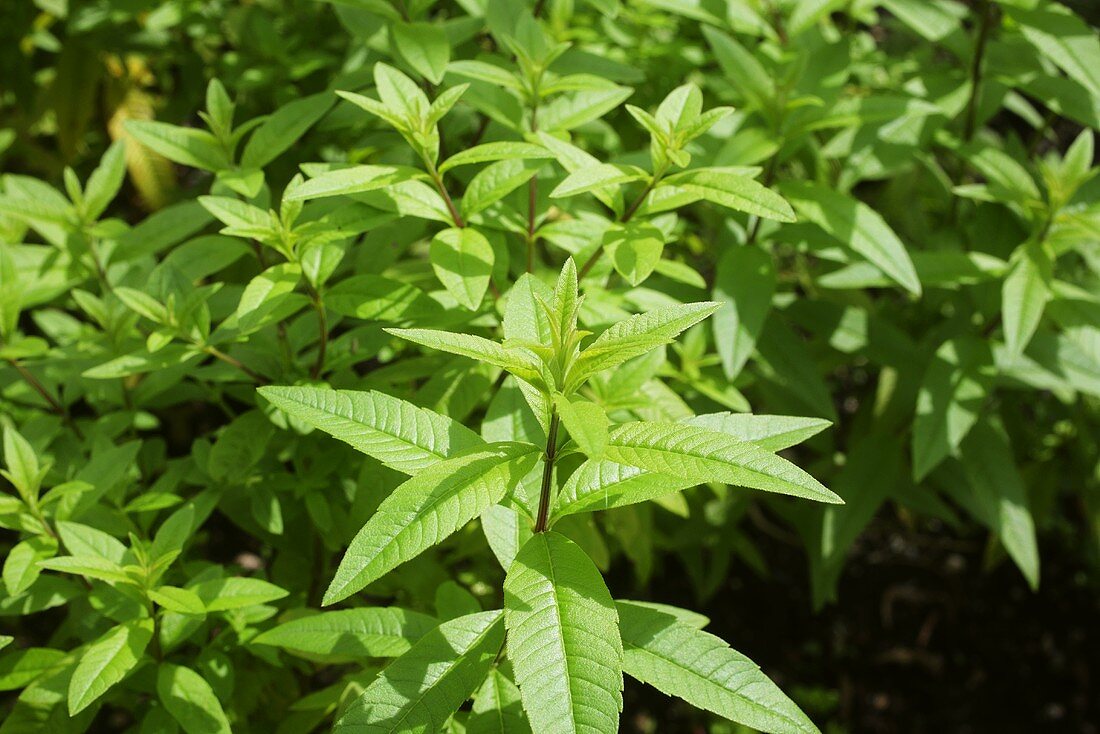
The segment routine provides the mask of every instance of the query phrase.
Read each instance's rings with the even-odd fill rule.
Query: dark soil
[[[958,538],[942,527],[914,532],[885,515],[878,518],[855,546],[839,586],[839,602],[816,614],[812,613],[805,557],[800,549],[758,532],[753,538],[771,566],[771,578],[761,579],[743,566],[736,566],[724,588],[701,610],[713,619],[709,628],[755,661],[826,730],[859,733],[1092,733],[1100,732],[1100,592],[1083,565],[1081,550],[1048,538],[1042,545],[1042,589],[1033,594],[1015,567],[1005,561],[992,570],[983,567],[985,545],[981,537]],[[647,687],[627,681],[625,732],[707,732],[707,718]],[[691,591],[674,557],[653,581],[654,599],[690,606]]]

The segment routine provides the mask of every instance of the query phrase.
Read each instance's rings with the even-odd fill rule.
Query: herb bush
[[[1100,385],[1100,179],[1094,178],[1094,132],[1100,125],[1100,42],[1089,18],[1045,0],[657,0],[226,2],[35,1],[7,9],[0,128],[0,375],[6,491],[0,498],[3,558],[0,734],[40,732],[618,732],[626,675],[723,719],[765,732],[817,732],[816,726],[753,662],[712,634],[692,604],[714,595],[734,566],[767,566],[741,526],[756,512],[794,529],[804,545],[815,607],[834,602],[848,549],[880,509],[988,535],[988,564],[1013,563],[1033,588],[1040,584],[1039,533],[1069,526],[1083,555],[1094,555],[1100,523],[1096,447]],[[655,598],[648,585],[663,556],[689,578],[693,598]]]

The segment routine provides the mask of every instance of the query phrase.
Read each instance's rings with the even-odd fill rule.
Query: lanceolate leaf
[[[454,227],[439,232],[432,240],[430,254],[433,269],[440,281],[460,305],[471,310],[477,310],[489,285],[495,257],[493,248],[484,235],[470,227]]]
[[[828,428],[832,422],[821,418],[733,413],[722,413],[706,414],[684,419],[684,423],[726,433],[742,441],[748,441],[756,444],[767,451],[776,452],[802,442]]]
[[[324,604],[328,605],[346,598],[399,565],[441,541],[491,506],[501,501],[507,492],[518,483],[537,460],[538,448],[528,444],[490,444],[438,463],[418,472],[390,495],[352,541],[325,595]]]
[[[490,673],[475,696],[471,715],[467,723],[466,734],[530,734],[531,730],[522,708],[521,697],[518,687],[495,667]]]
[[[542,734],[575,734],[617,731],[622,702],[622,650],[615,607],[598,570],[579,546],[553,531],[536,534],[522,547],[504,581],[505,617],[508,633],[508,651],[532,729]]]
[[[257,578],[237,577],[230,577],[199,582],[190,589],[201,599],[208,611],[223,611],[262,604],[286,597],[287,591],[269,582]]]
[[[186,734],[231,734],[231,728],[221,704],[210,685],[200,674],[189,668],[163,662],[157,666],[157,691],[160,701]]]
[[[710,302],[696,303],[663,307],[650,312],[633,316],[610,327],[583,350],[569,378],[568,389],[574,389],[594,374],[614,367],[672,341],[681,332],[715,312],[721,304]]]
[[[1046,304],[1051,296],[1052,262],[1042,247],[1030,242],[1024,244],[1019,258],[1003,283],[1002,292],[1002,312],[1006,348],[1013,354],[1020,354],[1025,348],[1038,327]]]
[[[927,367],[919,392],[913,426],[912,446],[914,479],[920,480],[956,449],[977,420],[991,386],[992,355],[987,343],[974,339],[947,341],[937,351]]]
[[[211,171],[217,171],[230,168],[231,164],[224,150],[213,135],[207,131],[177,126],[161,122],[145,120],[132,120],[127,125],[127,131],[143,144],[166,158],[181,164]]]
[[[632,677],[649,684],[666,694],[681,698],[693,705],[763,732],[778,734],[818,734],[818,729],[751,660],[732,649],[719,638],[682,622],[672,615],[652,607],[629,602],[617,602],[624,651],[624,671]]]
[[[785,494],[831,503],[843,501],[798,467],[748,441],[740,441],[727,434],[709,429],[675,423],[635,422],[620,425],[611,430],[606,456],[614,461],[701,483],[713,481]]]
[[[464,616],[445,622],[422,637],[408,651],[391,663],[343,714],[333,728],[334,734],[400,734],[406,732],[442,733],[444,723],[473,693],[484,679],[504,643],[504,627],[499,610]]]
[[[795,217],[790,205],[779,195],[752,179],[738,173],[721,169],[703,168],[689,171],[668,177],[665,182],[696,195],[705,200],[731,209],[782,222],[794,222]]]
[[[588,460],[573,472],[557,496],[554,514],[558,516],[615,508],[659,498],[671,493],[678,492],[700,483],[698,480],[654,472],[608,460]]]
[[[843,244],[864,257],[909,291],[917,295],[921,294],[921,284],[905,246],[881,216],[867,205],[853,198],[820,185],[801,182],[791,182],[780,187],[783,193],[801,216],[819,226]]]
[[[751,245],[730,250],[718,263],[713,294],[715,301],[724,303],[715,313],[711,322],[717,350],[727,379],[735,379],[753,352],[756,341],[765,323],[776,286],[776,274],[771,254]]]
[[[411,474],[464,450],[479,446],[484,443],[477,434],[450,418],[391,396],[373,391],[340,391],[309,387],[263,387],[258,391],[276,407],[345,442],[396,470]]]
[[[314,198],[370,192],[424,176],[422,172],[414,168],[403,166],[386,166],[362,165],[349,168],[335,170],[316,176],[296,187],[287,196],[287,200],[301,200]]]
[[[438,620],[426,615],[394,607],[378,607],[322,612],[283,623],[261,634],[252,640],[252,644],[276,646],[304,656],[332,656],[343,658],[395,657],[406,653],[411,645],[437,626]]]
[[[429,23],[409,23],[399,22],[391,25],[391,38],[401,56],[420,74],[433,84],[437,84],[441,82],[450,57],[450,49],[446,33],[441,26]]]
[[[657,499],[701,483],[697,478],[660,473],[606,460],[589,460],[570,475],[556,498],[554,516],[609,509]],[[816,434],[831,424],[824,419],[725,413],[717,413],[683,419],[684,424],[702,427],[727,434],[739,440],[754,443],[767,451],[778,451],[798,443]]]
[[[1009,440],[1003,429],[992,423],[978,422],[961,443],[961,460],[979,511],[979,519],[994,531],[1033,589],[1039,587],[1040,567],[1035,525],[1029,506],[1026,487],[1017,467]]]
[[[388,332],[403,339],[435,349],[467,357],[499,367],[506,370],[525,382],[538,382],[541,378],[532,356],[522,350],[510,349],[495,342],[475,335],[455,333],[428,329],[387,329]]]
[[[140,661],[145,649],[153,636],[154,627],[152,618],[143,618],[119,625],[87,647],[80,656],[79,661],[70,681],[68,691],[68,708],[70,715],[75,715],[89,706],[132,671]]]

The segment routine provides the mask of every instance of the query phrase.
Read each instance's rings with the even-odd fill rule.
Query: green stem
[[[993,8],[989,0],[981,0],[981,16],[974,55],[972,59],[970,71],[971,88],[966,110],[966,115],[964,125],[964,139],[967,143],[972,139],[976,131],[978,109],[981,101],[982,69],[985,52],[993,19]]]
[[[667,169],[667,165],[654,173],[653,177],[640,194],[624,212],[619,219],[619,223],[627,224],[633,217],[651,191],[657,186]],[[584,264],[578,273],[578,278],[583,279],[599,260],[603,252],[603,248],[601,244]]]
[[[200,347],[203,352],[238,369],[253,379],[262,384],[267,384],[267,379],[247,366],[239,360],[210,345],[205,345]]]
[[[526,272],[531,273],[533,270],[536,240],[535,232],[536,226],[536,212],[538,189],[537,174],[528,181],[528,206],[527,229],[527,251]],[[536,88],[535,93],[535,99],[532,105],[531,116],[531,132],[537,131],[538,92]]]
[[[551,416],[544,458],[544,464],[537,520],[534,529],[535,533],[545,532],[547,528],[553,480],[553,472],[557,451],[557,439],[559,423],[559,418],[555,410]]]
[[[78,439],[83,440],[84,436],[73,420],[67,409],[58,399],[54,398],[41,382],[18,360],[9,358],[8,362],[18,372],[25,382],[41,396],[48,404],[53,412],[59,416],[71,428]]]
[[[450,215],[456,227],[463,228],[465,224],[444,184],[442,177],[433,163],[424,155],[424,162],[428,172],[437,189],[444,201]]]
[[[326,357],[328,338],[328,332],[327,319],[323,302],[318,291],[311,286],[309,289],[310,297],[317,315],[319,332],[320,336],[317,357],[311,369],[311,377],[316,380],[323,371]]]

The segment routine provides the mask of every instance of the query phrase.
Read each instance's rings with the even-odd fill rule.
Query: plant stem
[[[964,139],[967,143],[972,139],[976,131],[978,109],[980,105],[983,61],[993,18],[993,8],[989,0],[980,0],[981,8],[981,16],[974,55],[971,62],[970,75],[971,85],[970,96],[968,100],[964,125]]]
[[[328,332],[327,319],[323,302],[318,291],[311,286],[309,289],[310,297],[318,318],[319,340],[318,352],[316,360],[311,369],[311,377],[316,380],[319,377],[323,370],[326,357],[328,338]]]
[[[528,207],[527,230],[527,253],[526,272],[531,273],[533,269],[536,242],[535,233],[538,186],[537,174],[528,181]],[[532,105],[531,116],[531,132],[537,131],[538,91],[536,90],[535,100]]]
[[[33,389],[47,402],[54,413],[61,417],[79,439],[83,440],[84,436],[73,420],[67,409],[58,399],[54,398],[41,382],[20,362],[16,359],[8,359],[9,364],[15,369],[29,386]]]
[[[442,177],[433,163],[424,155],[423,159],[429,174],[446,205],[452,219],[456,227],[463,228],[465,224],[444,184]]]
[[[635,214],[651,191],[655,188],[665,173],[665,167],[656,172],[653,177],[639,195],[624,212],[618,221],[623,224],[628,223]],[[601,256],[603,251],[602,243],[583,265],[578,273],[578,278],[582,280],[594,266]]]
[[[262,384],[267,384],[267,379],[247,366],[239,360],[210,345],[201,346],[201,350],[205,353],[237,368],[253,379]]]
[[[970,70],[971,89],[967,103],[964,121],[963,139],[964,143],[970,143],[977,131],[977,117],[981,99],[982,70],[985,51],[993,18],[993,8],[989,0],[981,0],[981,13]],[[965,158],[959,157],[958,181],[962,184],[968,177],[968,168]],[[960,196],[952,196],[950,209],[951,219],[957,221],[959,217]]]
[[[547,530],[553,473],[557,450],[557,438],[559,423],[559,418],[555,410],[551,416],[544,458],[544,467],[542,479],[537,521],[534,527],[534,532],[539,533]]]

